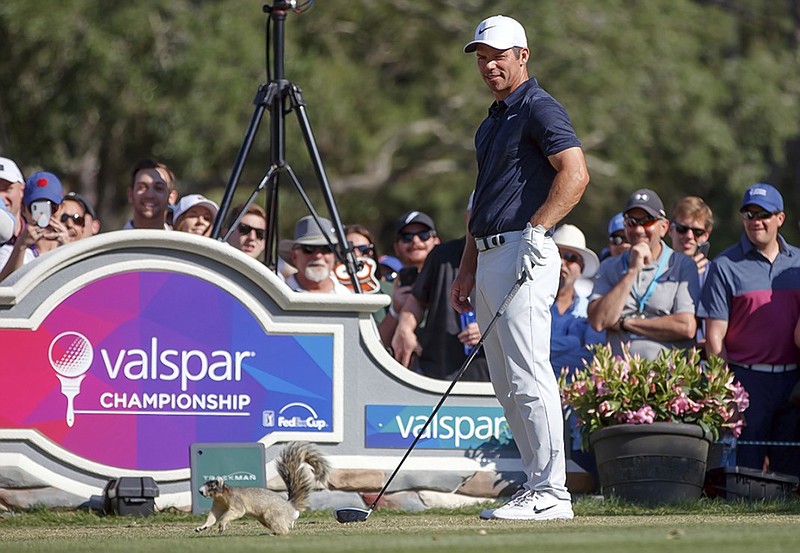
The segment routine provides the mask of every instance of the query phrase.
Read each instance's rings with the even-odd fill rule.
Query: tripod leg
[[[256,107],[239,150],[220,205],[217,216],[212,227],[211,238],[219,239],[223,222],[230,208],[238,182],[241,176],[246,161],[254,141],[265,110],[265,104],[263,99],[267,93],[267,85],[262,85],[257,93],[255,102]]]
[[[305,108],[305,105],[300,88],[296,85],[292,84],[289,89],[289,97],[291,101],[291,105],[295,110],[300,127],[305,142],[327,206],[339,241],[341,256],[346,267],[355,291],[360,293],[360,288],[356,274],[358,264],[353,248],[348,244],[342,223],[321,158]]]
[[[230,227],[225,235],[220,241],[227,241],[234,229],[255,199],[259,192],[265,188],[271,180],[277,175],[278,167],[274,166],[271,166],[268,171],[259,184],[253,191],[246,202],[243,205],[241,212],[237,214],[236,218],[231,221]]]

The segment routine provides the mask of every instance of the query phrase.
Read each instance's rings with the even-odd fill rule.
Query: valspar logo
[[[425,449],[513,449],[513,440],[501,407],[451,407],[442,408],[421,436],[417,447]],[[431,407],[423,406],[366,405],[366,447],[390,447],[405,448],[420,434],[430,415]]]
[[[53,338],[48,350],[49,361],[61,384],[61,390],[66,399],[66,424],[71,427],[75,424],[75,414],[109,414],[250,416],[249,407],[253,401],[248,393],[192,392],[189,388],[204,382],[206,388],[222,382],[241,382],[243,377],[243,364],[255,357],[255,352],[216,350],[209,353],[195,349],[183,350],[163,345],[156,336],[150,338],[149,348],[121,348],[114,351],[100,347],[99,355],[106,377],[112,381],[129,381],[133,384],[143,380],[157,381],[162,388],[152,392],[125,391],[125,386],[102,392],[98,397],[82,398],[82,403],[96,404],[100,409],[76,409],[74,405],[82,383],[95,358],[94,348],[88,338],[79,332],[66,331]]]
[[[294,402],[284,406],[278,413],[277,422],[277,427],[285,429],[311,429],[322,430],[329,426],[328,422],[320,418],[312,407],[302,402]]]
[[[160,344],[157,337],[151,337],[149,349],[131,348],[111,352],[106,349],[101,349],[100,354],[107,374],[113,381],[121,377],[130,380],[155,380],[179,382],[181,391],[186,392],[190,382],[199,382],[209,380],[217,382],[232,381],[242,381],[242,363],[256,355],[254,351],[240,351],[230,352],[223,350],[217,350],[207,354],[200,350],[179,350]]]

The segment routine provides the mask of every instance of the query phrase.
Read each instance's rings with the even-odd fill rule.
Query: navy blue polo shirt
[[[547,158],[569,148],[581,146],[563,106],[539,86],[535,78],[531,77],[504,100],[493,103],[486,118],[479,127],[475,137],[478,174],[469,228],[472,236],[478,237],[524,229],[531,217],[546,200],[556,172]]]

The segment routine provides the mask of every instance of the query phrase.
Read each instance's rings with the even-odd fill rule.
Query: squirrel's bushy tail
[[[299,511],[306,510],[309,494],[319,485],[323,486],[327,484],[330,468],[328,462],[312,444],[297,442],[290,442],[283,450],[277,460],[277,470],[287,487],[289,502]],[[306,466],[307,464],[313,472],[313,478]]]

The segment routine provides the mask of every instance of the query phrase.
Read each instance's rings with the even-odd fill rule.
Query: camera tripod
[[[291,111],[295,113],[337,238],[338,244],[329,243],[338,260],[345,265],[354,289],[358,293],[360,289],[356,275],[358,266],[353,247],[347,242],[342,223],[310,124],[300,88],[285,78],[284,63],[284,24],[289,11],[295,7],[295,0],[275,0],[271,6],[263,5],[263,12],[268,13],[267,34],[267,45],[269,45],[269,23],[272,22],[273,68],[272,78],[260,85],[254,99],[255,109],[237,156],[223,195],[219,211],[212,228],[211,237],[219,239],[223,223],[230,209],[236,189],[265,111],[270,110],[270,163],[265,175],[253,191],[241,211],[233,220],[228,235],[235,229],[242,217],[261,191],[266,190],[267,231],[264,263],[273,270],[277,268],[278,241],[278,190],[280,174],[286,173],[325,237],[329,235],[322,227],[320,218],[294,171],[286,161],[285,148],[286,115]],[[269,58],[266,65],[269,71]]]

